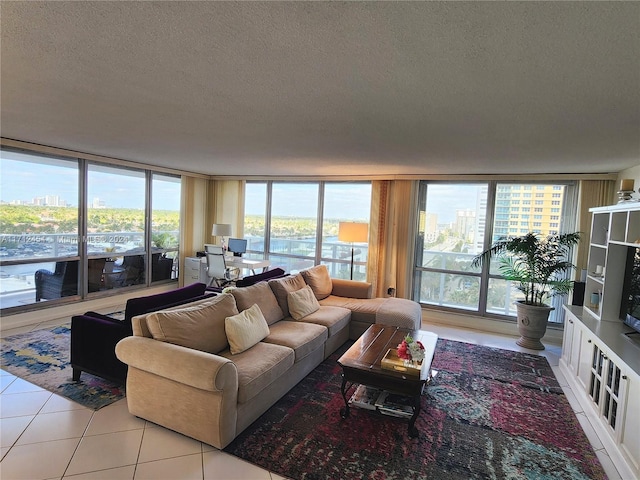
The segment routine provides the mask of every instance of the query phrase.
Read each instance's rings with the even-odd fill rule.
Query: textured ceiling
[[[615,172],[640,164],[640,2],[70,2],[6,1],[1,1],[1,133],[3,137],[213,175],[329,175],[376,174],[584,173]]]

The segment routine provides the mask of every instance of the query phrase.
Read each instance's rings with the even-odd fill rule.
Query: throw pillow
[[[241,311],[246,310],[254,304],[258,305],[268,324],[270,325],[284,318],[284,315],[280,307],[272,290],[269,286],[267,282],[260,282],[253,285],[234,289],[230,293],[235,297],[238,310]]]
[[[152,337],[156,340],[175,344],[190,348],[215,354],[227,348],[228,343],[225,331],[225,319],[238,313],[234,296],[230,294],[216,295],[212,300],[193,306],[172,310],[160,311],[149,314],[147,318],[147,325]]]
[[[326,265],[318,265],[300,272],[304,279],[306,284],[310,286],[317,300],[321,300],[328,297],[332,292],[333,287],[331,278]]]
[[[292,317],[296,320],[300,320],[310,314],[319,310],[320,306],[310,286],[306,286],[298,291],[288,293],[288,305],[291,317]]]
[[[279,305],[282,310],[285,317],[289,316],[288,301],[287,296],[289,292],[300,290],[306,286],[306,284],[301,274],[297,274],[282,278],[269,280],[268,283],[276,297]]]
[[[231,354],[238,354],[250,348],[269,335],[270,331],[267,323],[259,307],[256,304],[251,307],[236,315],[225,318],[225,329],[230,348]]]

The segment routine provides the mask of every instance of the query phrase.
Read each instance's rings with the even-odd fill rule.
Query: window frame
[[[419,262],[422,257],[421,246],[422,242],[418,225],[416,226],[415,252],[413,262],[413,299],[419,302],[422,308],[464,314],[473,314],[483,317],[513,322],[517,321],[515,316],[495,313],[487,310],[488,304],[489,283],[495,280],[504,281],[503,275],[491,270],[491,264],[484,264],[479,272],[464,272],[456,270],[438,269],[420,266]],[[471,185],[486,184],[488,188],[484,220],[485,227],[483,242],[483,250],[489,249],[493,242],[496,213],[501,210],[501,202],[505,208],[507,199],[501,195],[498,188],[500,184],[530,186],[554,186],[554,191],[558,185],[566,187],[559,224],[562,232],[575,230],[576,222],[575,211],[571,208],[576,204],[578,196],[578,182],[567,180],[510,180],[483,180],[421,180],[419,186],[418,201],[416,207],[418,211],[418,222],[422,213],[427,214],[427,191],[429,185],[453,184],[458,185]],[[480,282],[478,304],[477,310],[445,305],[437,305],[420,301],[421,276],[424,272],[429,272],[478,277]],[[564,319],[561,306],[563,302],[563,298],[555,297],[552,301],[556,313],[549,326],[562,326]],[[557,215],[550,200],[548,207],[548,215]],[[512,236],[511,216],[504,227]],[[521,200],[517,200],[509,205],[521,205]],[[516,226],[518,231],[515,235],[520,235],[520,227]],[[518,224],[523,216],[522,212],[518,219]],[[517,192],[515,198],[522,198]]]
[[[78,187],[77,200],[77,233],[69,234],[77,237],[77,255],[54,257],[20,258],[10,260],[0,259],[0,266],[5,266],[74,261],[79,262],[76,294],[40,302],[35,301],[20,305],[9,305],[0,309],[0,314],[11,314],[40,309],[73,302],[104,297],[134,289],[148,288],[149,286],[178,281],[177,266],[174,262],[172,269],[172,277],[168,280],[153,281],[152,260],[152,242],[152,209],[153,199],[152,184],[154,176],[171,177],[181,180],[181,175],[156,170],[97,161],[71,155],[52,154],[21,148],[1,145],[0,152],[13,152],[30,156],[36,165],[48,159],[66,162],[76,165]],[[88,173],[91,166],[107,167],[116,171],[134,171],[142,174],[144,185],[144,253],[140,253],[144,258],[145,263],[144,274],[144,282],[134,285],[89,292],[89,260],[107,256],[100,254],[88,253],[88,184]],[[170,251],[179,251],[179,244]],[[182,219],[180,208],[178,208],[180,223]]]
[[[367,180],[325,181],[320,180],[314,181],[307,181],[247,180],[246,185],[265,185],[265,227],[263,244],[264,251],[252,249],[248,246],[247,252],[248,256],[270,259],[279,258],[308,261],[314,265],[325,264],[332,271],[331,264],[350,268],[351,260],[350,253],[348,258],[334,258],[323,256],[323,234],[325,219],[325,202],[327,186],[339,184],[368,184],[371,188],[372,182]],[[317,206],[315,236],[315,252],[313,257],[274,252],[271,251],[272,240],[273,210],[273,187],[278,184],[312,184],[317,185]],[[357,267],[361,277],[366,276],[367,260],[355,260],[354,265],[354,275]],[[356,245],[356,248],[366,248],[365,259],[368,259],[368,244]],[[339,247],[348,247],[350,252],[351,245],[339,244]],[[369,202],[369,215],[371,207],[371,196]],[[248,204],[245,192],[245,205]],[[245,218],[248,216],[245,208]],[[369,217],[366,222],[371,222]],[[256,214],[248,214],[252,216]]]

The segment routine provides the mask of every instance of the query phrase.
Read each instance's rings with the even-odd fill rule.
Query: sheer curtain
[[[194,256],[195,252],[202,249],[208,234],[210,236],[210,226],[207,233],[207,194],[209,181],[207,179],[183,175],[181,181],[181,211],[180,246],[179,265],[184,265],[185,257]],[[180,284],[182,285],[184,281],[182,273],[184,269],[180,268]]]
[[[394,288],[396,296],[404,298],[411,298],[412,274],[412,261],[415,244],[415,231],[416,201],[418,182],[406,180],[396,181],[372,181],[371,220],[369,246],[369,255],[367,268],[368,274],[368,280],[372,283],[374,296],[379,297],[386,297],[388,287]]]
[[[212,224],[217,223],[230,224],[232,228],[233,236],[238,237],[242,237],[244,230],[245,188],[246,182],[243,180],[210,180],[210,193],[208,203],[211,207],[209,215],[209,234],[210,236]]]
[[[594,207],[610,205],[614,202],[615,192],[615,180],[581,180],[579,183],[579,194],[577,210],[576,230],[582,232],[582,238],[578,246],[576,255],[575,264],[578,268],[578,274],[581,269],[586,269],[587,266],[592,217],[589,209]]]

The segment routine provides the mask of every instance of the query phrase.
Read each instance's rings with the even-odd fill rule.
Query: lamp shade
[[[229,224],[213,224],[212,231],[212,236],[229,236],[232,234],[231,225]]]
[[[338,240],[343,242],[360,243],[368,241],[368,224],[359,222],[340,222],[339,225]]]

